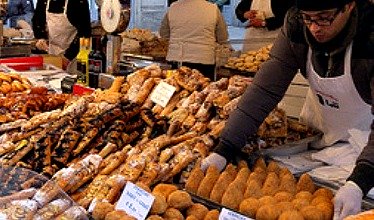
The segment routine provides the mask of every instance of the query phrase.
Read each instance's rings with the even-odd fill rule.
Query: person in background
[[[39,50],[44,50],[53,55],[59,55],[63,57],[63,67],[66,67],[71,60],[75,58],[79,51],[79,38],[83,37],[87,38],[91,36],[91,30],[89,5],[87,0],[38,0],[32,21],[35,38],[38,39],[36,46]]]
[[[281,1],[277,0],[241,0],[235,9],[235,13],[238,19],[242,22],[247,22],[247,28],[244,39],[247,40],[243,48],[243,51],[247,51],[249,42],[248,39],[255,38],[275,38],[279,32],[280,28],[283,24],[283,21],[286,14],[287,10],[295,4],[295,0],[285,0]]]
[[[362,197],[374,186],[374,106],[373,102],[374,88],[374,4],[369,0],[296,0],[296,7],[292,7],[287,14],[281,31],[274,43],[270,53],[270,59],[264,62],[240,100],[237,109],[232,112],[220,136],[220,140],[213,153],[203,160],[201,167],[204,171],[209,165],[213,165],[222,170],[228,161],[233,161],[241,152],[249,137],[255,135],[260,125],[271,110],[275,108],[285,94],[288,87],[299,69],[310,84],[310,91],[306,98],[303,110],[300,116],[308,125],[321,130],[324,134],[321,141],[326,146],[330,146],[340,141],[346,141],[350,137],[348,130],[354,128],[364,131],[371,131],[368,142],[358,158],[354,169],[344,186],[337,191],[334,200],[334,219],[339,220],[351,214],[355,214],[361,210]]]
[[[210,2],[216,4],[219,8],[222,13],[223,7],[223,5],[227,5],[230,4],[230,0],[207,0]]]
[[[17,27],[17,21],[19,20],[23,20],[27,22],[30,26],[31,27],[32,22],[31,22],[34,12],[34,5],[32,0],[9,0],[7,14],[5,19],[9,19],[9,27],[13,28]]]
[[[227,26],[221,13],[216,5],[205,0],[179,0],[171,5],[164,17],[160,26],[159,33],[162,38],[169,40],[169,46],[166,59],[171,63],[172,68],[177,68],[180,64],[198,70],[203,74],[213,80],[214,79],[215,63],[215,51],[217,44],[226,44],[228,40],[228,35]]]

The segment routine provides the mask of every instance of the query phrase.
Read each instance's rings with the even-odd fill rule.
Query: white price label
[[[162,106],[162,107],[166,107],[167,104],[171,98],[174,93],[176,89],[175,87],[166,83],[161,81],[156,87],[152,93],[150,97],[153,102]]]
[[[253,220],[253,219],[240,214],[233,211],[229,210],[225,208],[223,208],[220,213],[219,218],[219,220]]]
[[[144,220],[150,210],[154,200],[154,197],[149,193],[130,182],[127,182],[127,183],[116,206],[116,210],[122,210],[126,212],[128,214],[134,217],[138,220]]]

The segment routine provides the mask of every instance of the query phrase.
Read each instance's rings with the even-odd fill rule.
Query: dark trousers
[[[204,76],[210,78],[213,82],[215,79],[215,65],[213,64],[204,64],[196,63],[182,62],[182,66],[184,66],[188,67],[192,69],[195,69],[201,72]],[[178,67],[178,62],[173,61],[169,61],[171,62],[167,62],[171,65],[172,69],[177,69]]]

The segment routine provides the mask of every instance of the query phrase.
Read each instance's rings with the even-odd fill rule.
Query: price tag
[[[247,217],[243,215],[237,213],[233,211],[229,210],[225,208],[223,208],[220,213],[219,218],[219,220],[254,220],[254,219]]]
[[[162,106],[163,107],[165,107],[174,93],[176,89],[175,87],[170,85],[166,83],[161,81],[156,87],[152,93],[150,97],[153,102]]]
[[[122,210],[126,212],[128,214],[134,217],[138,220],[144,220],[150,210],[154,200],[154,197],[149,193],[130,182],[127,182],[127,183],[116,206],[116,210]]]

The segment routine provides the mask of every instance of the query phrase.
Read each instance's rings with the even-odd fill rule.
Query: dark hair
[[[299,10],[308,11],[318,11],[331,9],[338,8],[343,8],[344,6],[345,5],[355,0],[296,0],[296,6]]]

